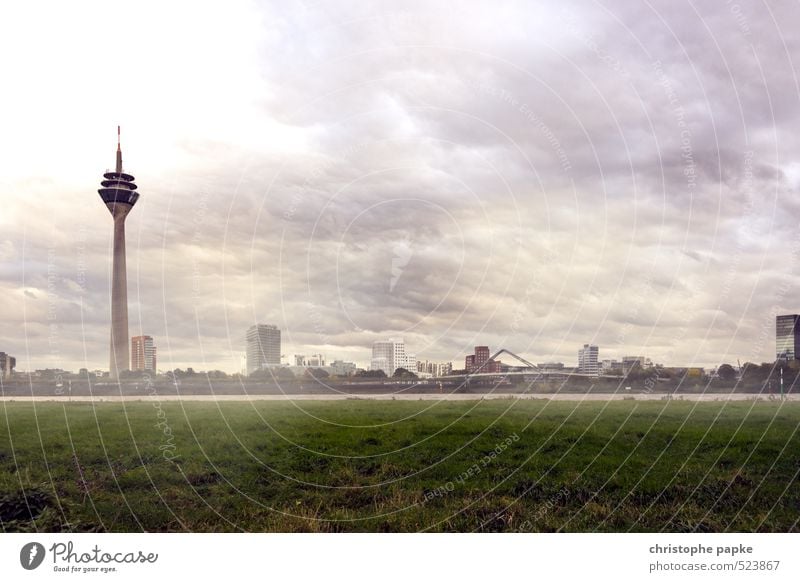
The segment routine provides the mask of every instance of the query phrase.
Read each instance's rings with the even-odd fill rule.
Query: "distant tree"
[[[331,375],[326,371],[319,368],[310,368],[306,370],[306,375],[313,378],[318,379],[324,379],[329,377]]]
[[[282,367],[269,367],[265,368],[259,369],[251,373],[249,377],[252,379],[259,380],[283,382],[291,381],[295,379],[295,375],[288,368]]]
[[[788,361],[779,361],[775,363],[775,367],[771,375],[770,379],[774,381],[776,388],[778,388],[781,377],[783,377],[784,389],[785,392],[793,392],[797,391],[796,386],[798,379],[798,369],[797,365],[798,360],[792,360]]]
[[[272,380],[273,376],[272,372],[267,368],[263,368],[255,370],[249,374],[249,378],[259,380]]]
[[[636,381],[643,380],[652,375],[649,370],[641,367],[638,362],[632,365],[625,376],[628,381],[632,382]]]
[[[727,381],[733,380],[736,378],[737,374],[736,370],[731,365],[727,364],[723,364],[718,367],[717,374],[720,379]]]
[[[379,370],[359,370],[355,375],[356,377],[365,378],[386,378],[387,376],[383,370],[377,369]]]
[[[401,378],[416,379],[418,375],[406,369],[401,367],[396,369],[392,377],[395,378]]]
[[[662,367],[655,367],[651,368],[652,372],[653,372],[653,376],[657,377],[661,379],[671,379],[673,376],[673,371],[670,369]]]
[[[749,383],[761,383],[765,381],[769,378],[772,366],[768,364],[763,366],[748,362],[742,366],[742,378]]]
[[[282,367],[276,367],[270,368],[274,377],[276,381],[285,382],[294,381],[296,378],[295,374],[289,369],[281,366]]]

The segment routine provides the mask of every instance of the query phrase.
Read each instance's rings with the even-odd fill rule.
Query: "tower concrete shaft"
[[[125,220],[132,207],[127,205],[118,204],[112,211],[114,223],[111,304],[110,360],[109,369],[111,378],[119,378],[119,371],[130,370],[129,349],[129,339],[126,265]]]
[[[130,360],[128,326],[127,282],[126,267],[125,220],[138,199],[137,187],[133,176],[122,172],[122,162],[121,147],[118,139],[115,171],[105,173],[102,188],[97,191],[109,210],[114,221],[111,296],[111,322],[109,371],[111,378],[118,379],[120,372],[130,370]]]

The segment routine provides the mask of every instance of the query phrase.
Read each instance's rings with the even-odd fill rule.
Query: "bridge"
[[[440,376],[439,379],[448,379],[497,378],[502,378],[510,376],[562,376],[596,378],[611,378],[621,380],[622,376],[618,375],[604,374],[597,374],[583,373],[570,370],[547,369],[543,369],[509,350],[504,348],[499,350],[493,355],[473,373],[462,375],[456,375]],[[490,361],[493,361],[499,356],[505,353],[524,365],[529,370],[510,372],[496,372],[492,373],[479,371]]]

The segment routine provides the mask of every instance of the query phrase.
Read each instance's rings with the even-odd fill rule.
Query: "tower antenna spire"
[[[118,146],[116,156],[116,170],[117,174],[122,172],[122,163],[121,142],[120,131],[120,127],[118,124]]]

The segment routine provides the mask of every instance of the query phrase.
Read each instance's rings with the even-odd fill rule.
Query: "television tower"
[[[133,176],[122,171],[122,156],[120,142],[120,129],[118,125],[118,142],[115,171],[105,173],[98,192],[113,218],[114,223],[111,304],[110,362],[109,367],[111,379],[119,379],[119,372],[130,370],[126,265],[125,234],[125,219],[139,198]]]

